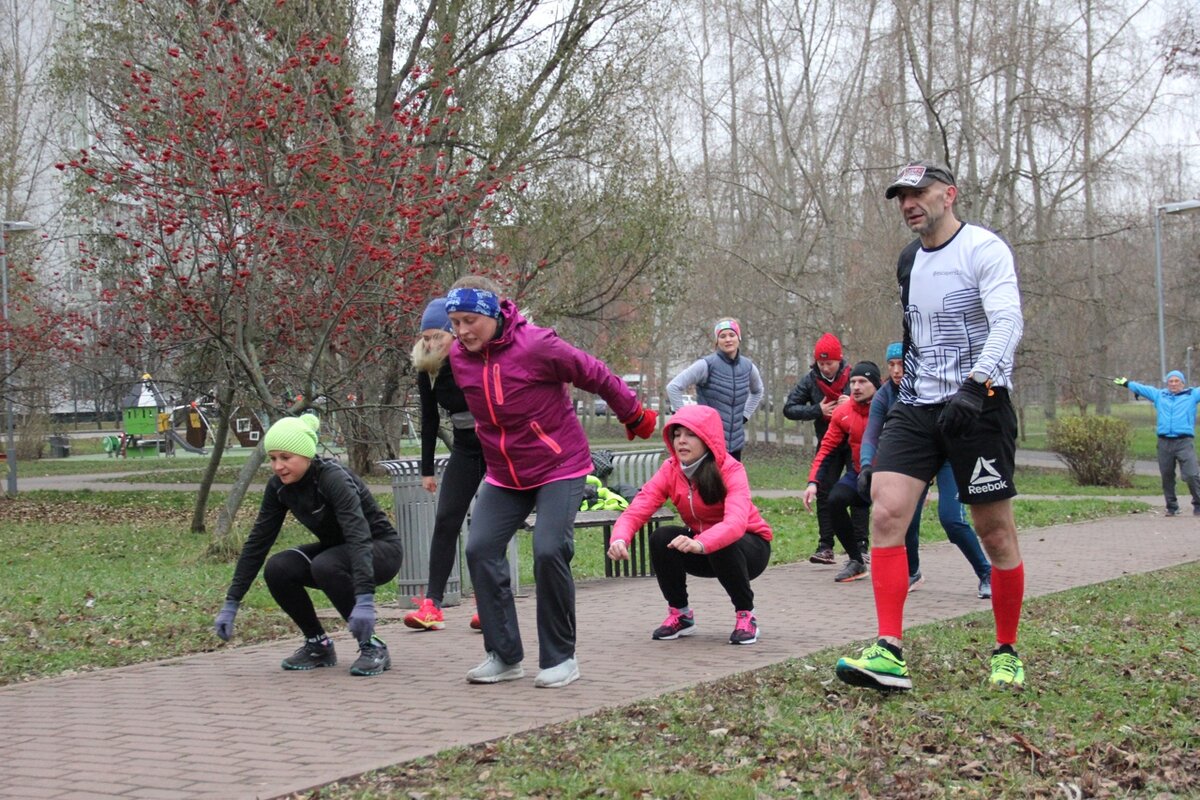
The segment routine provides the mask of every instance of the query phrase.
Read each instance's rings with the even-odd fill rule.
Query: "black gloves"
[[[869,502],[871,498],[871,486],[873,467],[869,465],[865,465],[857,476],[857,489],[861,497],[865,500]]]
[[[946,437],[956,437],[964,435],[969,432],[982,412],[984,400],[990,392],[986,385],[968,377],[955,395],[950,398],[940,415],[938,425]]]

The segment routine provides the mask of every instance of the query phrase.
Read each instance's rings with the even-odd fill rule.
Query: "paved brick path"
[[[458,745],[479,742],[563,720],[868,637],[874,632],[871,588],[867,580],[840,586],[831,581],[836,568],[802,564],[772,568],[754,583],[763,635],[758,645],[734,648],[726,644],[734,615],[715,581],[694,581],[692,599],[701,632],[688,639],[656,644],[648,633],[662,618],[665,606],[652,579],[625,579],[582,584],[578,594],[580,681],[563,690],[534,690],[537,654],[532,597],[517,602],[526,642],[527,678],[495,686],[468,686],[462,676],[483,657],[481,637],[467,629],[467,608],[450,609],[447,630],[428,633],[411,632],[394,622],[379,629],[391,646],[395,667],[382,677],[363,679],[347,674],[355,651],[345,633],[335,636],[342,662],[337,668],[305,673],[283,673],[277,663],[298,644],[286,641],[0,688],[0,762],[4,767],[0,798],[223,798],[271,798]],[[1032,531],[1021,536],[1031,597],[1200,559],[1200,520],[1144,514]],[[975,579],[955,548],[939,543],[921,551],[926,585],[909,599],[906,623],[919,624],[988,608],[975,597]],[[670,671],[668,658],[685,651],[687,672]],[[1036,651],[1024,653],[1032,682],[1040,671]]]

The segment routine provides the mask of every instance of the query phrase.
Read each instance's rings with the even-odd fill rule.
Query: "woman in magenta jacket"
[[[449,354],[454,376],[474,417],[487,468],[471,518],[466,553],[484,639],[486,659],[466,675],[470,683],[494,683],[522,678],[523,653],[506,553],[507,545],[528,515],[537,509],[533,546],[540,670],[534,686],[557,689],[579,679],[575,653],[575,590],[570,564],[574,551],[574,521],[592,465],[588,442],[573,407],[568,383],[601,396],[626,427],[628,437],[649,438],[656,426],[656,412],[643,408],[636,396],[604,363],[560,339],[553,330],[530,325],[511,301],[502,298],[489,280],[473,276],[457,281],[447,296],[446,307],[457,339]]]
[[[653,568],[661,590],[668,603],[668,616],[651,637],[656,640],[670,640],[696,632],[694,614],[688,605],[687,576],[716,577],[731,598],[737,619],[729,640],[731,644],[752,644],[757,641],[758,631],[751,581],[763,572],[770,558],[772,531],[751,500],[745,467],[727,453],[723,425],[719,413],[708,406],[685,406],[667,420],[663,435],[671,456],[641,489],[614,525],[608,555],[615,560],[628,559],[631,538],[669,498],[686,526],[661,526],[650,536],[649,545]]]

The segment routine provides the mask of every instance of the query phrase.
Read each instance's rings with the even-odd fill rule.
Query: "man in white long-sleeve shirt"
[[[1025,669],[1014,649],[1024,593],[1024,572],[1012,509],[1017,422],[1009,397],[1014,352],[1022,334],[1023,322],[1013,254],[1009,246],[990,230],[957,220],[953,206],[958,192],[952,172],[943,165],[928,160],[908,163],[884,193],[888,200],[897,197],[904,222],[920,238],[903,249],[896,268],[904,316],[904,373],[897,401],[880,436],[870,479],[873,516],[872,578],[878,622],[878,641],[856,658],[840,658],[835,673],[847,683],[881,689],[911,689],[912,683],[902,652],[903,610],[909,587],[904,535],[922,492],[947,458],[951,462],[961,501],[970,507],[974,525],[992,564],[992,602],[996,628],[996,648],[992,651],[990,684],[1004,688],[1021,688]]]

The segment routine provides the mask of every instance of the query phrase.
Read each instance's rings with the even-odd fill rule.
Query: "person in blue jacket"
[[[1167,374],[1165,390],[1119,378],[1114,381],[1117,385],[1128,388],[1134,395],[1151,401],[1155,406],[1157,417],[1157,452],[1167,516],[1177,516],[1180,512],[1176,490],[1176,464],[1191,493],[1194,516],[1200,516],[1200,470],[1194,445],[1194,433],[1197,408],[1200,403],[1200,388],[1187,386],[1182,372],[1174,370]]]
[[[981,546],[976,533],[968,521],[964,506],[960,501],[950,462],[946,460],[936,474],[939,520],[949,540],[957,546],[971,566],[979,581],[977,595],[981,599],[991,599],[991,565]],[[871,465],[886,416],[899,397],[899,384],[904,373],[903,342],[894,342],[887,347],[886,356],[889,379],[876,393],[872,401],[867,426],[863,436],[860,455],[859,491],[866,499],[870,498]],[[920,501],[905,538],[909,569],[909,593],[917,589],[924,583],[919,561],[919,535],[921,516],[928,488]]]

